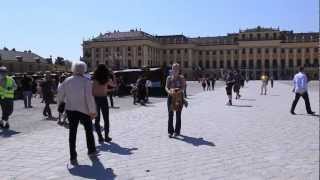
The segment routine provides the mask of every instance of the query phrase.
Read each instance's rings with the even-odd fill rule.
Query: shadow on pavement
[[[237,100],[251,101],[256,101],[256,99],[248,99],[242,98]]]
[[[12,136],[21,133],[10,129],[2,129],[0,132],[0,137],[8,138]]]
[[[281,95],[274,94],[269,95],[272,96],[279,96]]]
[[[214,143],[207,141],[202,138],[197,138],[184,135],[181,135],[179,136],[183,138],[175,137],[174,138],[174,139],[183,141],[190,144],[195,145],[193,146],[198,146],[205,145],[214,147],[215,145]]]
[[[254,106],[248,105],[232,105],[230,106],[239,107],[252,107]]]
[[[134,153],[132,152],[138,150],[138,148],[128,148],[122,147],[119,145],[113,142],[108,143],[110,144],[103,144],[97,147],[101,151],[109,152],[121,155],[130,155]]]
[[[98,158],[94,158],[93,160],[92,158],[92,166],[86,165],[81,165],[75,166],[69,169],[68,167],[68,169],[70,174],[71,174],[74,176],[76,176],[88,179],[105,180],[109,179],[111,180],[115,179],[116,176],[111,168],[105,168]]]
[[[297,114],[295,115],[305,116],[318,117],[320,117],[320,115],[318,114],[312,114],[314,115],[308,114]]]

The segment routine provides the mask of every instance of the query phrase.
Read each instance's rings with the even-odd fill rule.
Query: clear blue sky
[[[258,25],[268,27],[279,27],[283,30],[293,30],[296,32],[319,32],[319,4],[318,0],[50,0],[3,0],[0,4],[0,15],[1,19],[0,34],[0,48],[5,46],[11,49],[22,50],[29,49],[44,57],[55,56],[62,56],[68,59],[77,60],[82,56],[81,43],[83,39],[98,35],[101,32],[113,31],[115,29],[122,31],[126,31],[132,28],[141,28],[142,30],[151,34],[163,35],[174,34],[183,34],[189,36],[211,36],[224,35],[232,32],[236,32],[240,29],[256,27]]]

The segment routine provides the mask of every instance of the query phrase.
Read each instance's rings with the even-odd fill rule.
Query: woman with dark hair
[[[92,79],[93,81],[93,97],[94,95],[97,111],[97,115],[95,119],[95,129],[98,136],[98,140],[100,144],[104,142],[102,141],[109,142],[113,139],[109,137],[109,114],[108,97],[107,99],[108,93],[113,90],[109,88],[114,86],[112,79],[112,74],[107,67],[103,64],[99,64],[96,70],[94,71]],[[103,138],[100,127],[100,110],[101,110],[104,121],[104,126],[105,138]]]

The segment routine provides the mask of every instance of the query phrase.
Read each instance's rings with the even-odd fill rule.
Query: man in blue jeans
[[[25,108],[32,108],[31,102],[32,96],[32,79],[26,75],[24,75],[22,80],[21,81],[23,95]]]

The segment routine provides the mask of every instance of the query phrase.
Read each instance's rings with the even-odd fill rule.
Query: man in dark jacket
[[[41,88],[43,96],[43,99],[45,103],[45,108],[44,106],[43,115],[45,116],[49,118],[47,119],[53,119],[50,107],[50,104],[53,103],[53,85],[52,79],[50,75],[46,75],[46,76],[45,80],[41,83]]]
[[[22,80],[21,81],[21,85],[24,101],[25,108],[32,108],[31,104],[32,94],[32,80],[29,76],[25,75],[24,75]]]

